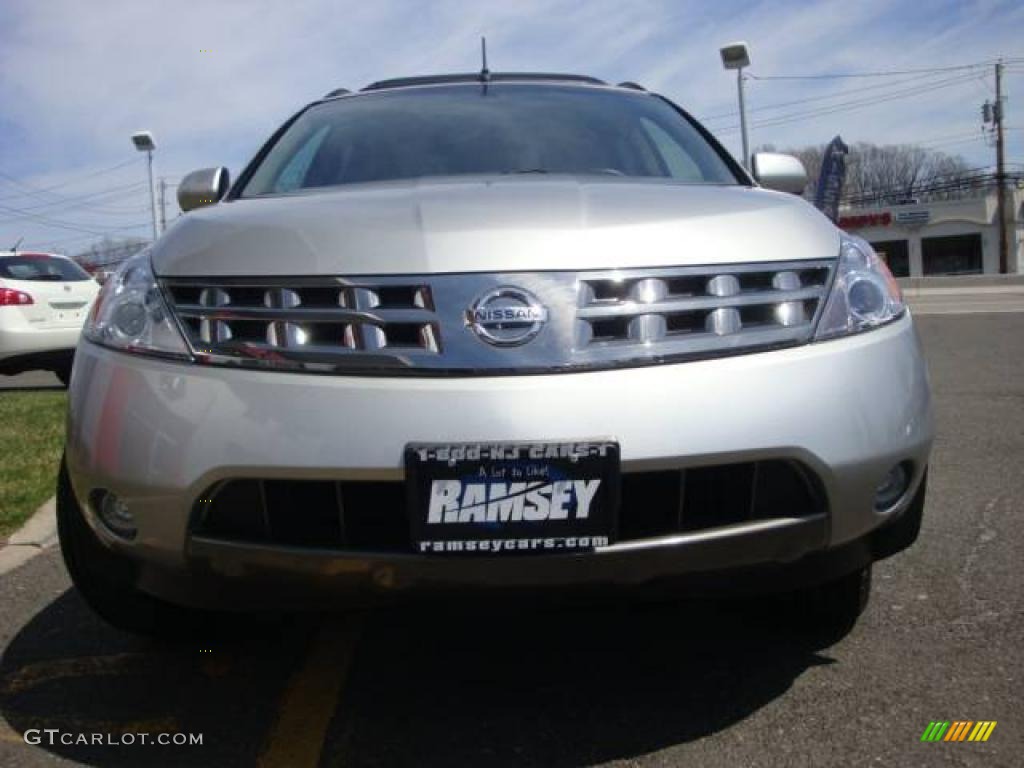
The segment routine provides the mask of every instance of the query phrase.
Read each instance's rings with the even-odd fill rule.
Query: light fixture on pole
[[[156,147],[152,134],[148,131],[142,131],[134,134],[131,137],[133,144],[138,151],[146,152],[147,156],[148,172],[148,180],[153,236],[154,242],[158,236],[158,229],[156,209],[155,192],[153,182],[153,161],[152,154]]]
[[[746,42],[735,42],[722,47],[720,52],[724,68],[728,70],[735,69],[739,75],[737,79],[742,147],[742,166],[749,170],[750,156],[749,152],[747,122],[746,118],[743,69],[750,64],[749,52]]]

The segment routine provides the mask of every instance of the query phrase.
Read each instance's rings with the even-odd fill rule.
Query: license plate
[[[412,540],[415,551],[425,554],[461,554],[494,555],[588,551],[615,542],[619,493],[619,445],[614,441],[600,439],[576,442],[409,444],[404,451]]]

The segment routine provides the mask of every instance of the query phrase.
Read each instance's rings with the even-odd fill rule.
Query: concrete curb
[[[915,298],[960,296],[993,295],[999,296],[1010,295],[1024,295],[1024,285],[1009,285],[1007,286],[983,286],[971,289],[961,288],[912,288],[904,289],[902,294],[906,297]]]
[[[951,289],[964,292],[973,292],[981,288],[1004,287],[1014,287],[1019,290],[1024,288],[1024,274],[1006,274],[1002,275],[971,275],[949,276],[906,277],[896,278],[903,291],[918,290]]]
[[[0,549],[0,576],[19,567],[37,555],[57,544],[56,506],[56,497],[50,497],[32,516],[23,526],[10,537],[6,545]]]

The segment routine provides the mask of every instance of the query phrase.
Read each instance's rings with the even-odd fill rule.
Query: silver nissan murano
[[[868,600],[872,563],[910,546],[920,530],[933,428],[927,370],[909,312],[886,265],[866,241],[845,234],[800,197],[807,173],[792,156],[755,153],[749,175],[698,122],[671,102],[632,83],[614,87],[589,77],[487,73],[385,80],[353,93],[341,90],[302,109],[276,132],[232,185],[224,167],[193,172],[179,186],[182,215],[151,248],[125,262],[101,289],[77,349],[70,388],[66,450],[58,485],[59,530],[66,565],[82,597],[106,620],[129,631],[161,634],[210,611],[345,608],[399,596],[415,599],[584,590],[769,590],[796,593],[819,620],[851,627]]]

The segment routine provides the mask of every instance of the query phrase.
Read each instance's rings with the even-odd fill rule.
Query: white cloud
[[[908,5],[877,0],[814,3],[663,0],[518,0],[514,2],[393,0],[374,2],[201,2],[22,0],[0,7],[0,104],[0,172],[37,187],[76,180],[60,194],[82,194],[140,180],[141,164],[83,181],[85,174],[131,158],[130,133],[149,128],[158,139],[157,172],[175,177],[192,168],[225,162],[236,172],[269,133],[296,108],[338,86],[357,88],[373,80],[401,75],[476,69],[479,63],[478,36],[487,34],[492,69],[582,72],[614,81],[632,79],[662,91],[698,116],[735,111],[735,79],[718,64],[718,45],[742,38],[751,44],[754,74],[824,72],[952,65],[1004,55],[1023,56],[1024,7],[995,0]],[[849,140],[896,142],[962,135],[978,128],[978,108],[988,92],[980,80],[869,108],[753,131],[752,142],[785,146],[825,141],[839,131]],[[751,108],[871,85],[870,81],[751,81],[748,91]],[[140,224],[139,214],[118,216],[113,210],[146,205],[145,197],[110,201],[107,212],[45,210],[49,216],[91,229]],[[24,233],[36,241],[55,241],[81,234],[19,219],[0,208],[0,246]],[[1008,75],[1009,125],[1023,126],[1024,71]],[[991,150],[979,141],[949,145],[979,165],[990,163]],[[0,179],[0,206],[38,206],[45,198],[10,199],[19,188]],[[1011,131],[1010,159],[1024,160],[1024,131]],[[721,135],[732,151],[739,150],[736,132]],[[711,121],[712,129],[728,128],[731,119]],[[751,113],[757,121],[773,113]]]

